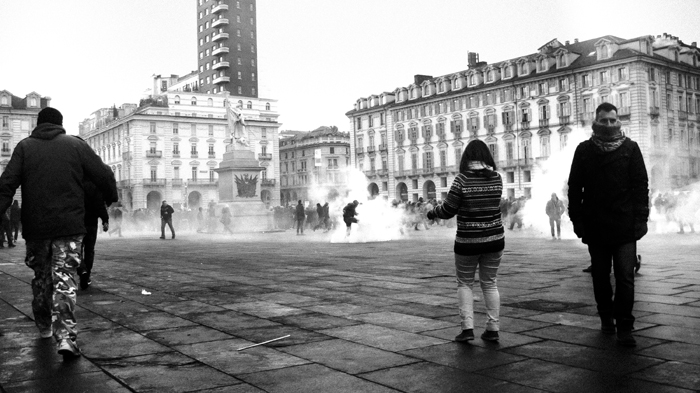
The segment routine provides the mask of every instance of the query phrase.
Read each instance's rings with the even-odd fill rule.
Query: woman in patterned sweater
[[[500,298],[496,282],[497,273],[504,247],[504,232],[499,205],[503,187],[502,178],[496,171],[495,163],[488,147],[483,141],[473,140],[467,146],[461,158],[460,171],[453,183],[445,201],[428,213],[428,219],[440,218],[447,219],[457,216],[457,232],[454,246],[459,306],[462,332],[455,338],[456,342],[474,340],[473,326],[473,297],[472,288],[477,267],[488,318],[485,331],[480,337],[485,340],[495,341],[499,339],[499,320]]]

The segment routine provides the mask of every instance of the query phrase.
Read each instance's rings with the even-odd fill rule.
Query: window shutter
[[[456,129],[455,126],[455,120],[451,120],[453,121],[450,121],[450,130],[453,134],[454,133]]]
[[[475,128],[478,129],[480,128],[479,118],[477,116],[475,119],[474,117],[475,123]]]
[[[562,116],[561,109],[562,104],[560,103],[559,102],[556,106],[557,110],[557,117],[561,117]]]

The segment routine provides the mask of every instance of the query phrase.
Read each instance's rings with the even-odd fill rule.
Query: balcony
[[[522,159],[518,159],[517,162],[519,166],[530,166],[534,164],[534,159],[532,158],[520,158]]]
[[[359,154],[363,154],[364,152],[364,148],[362,147],[357,147],[356,149],[356,153]]]
[[[231,64],[227,61],[221,61],[216,63],[211,67],[215,70],[221,69],[224,68],[228,68],[230,65]]]
[[[226,18],[221,18],[214,21],[211,26],[214,28],[215,28],[229,24],[229,20]]]
[[[686,111],[679,111],[678,114],[679,120],[687,120],[688,118],[688,112]]]
[[[435,168],[423,168],[422,171],[422,175],[431,175],[435,173]]]
[[[144,178],[143,181],[143,185],[146,186],[165,186],[166,180],[163,178]]]
[[[405,171],[407,176],[415,177],[419,176],[422,172],[422,169],[410,169],[412,170],[407,170]]]
[[[455,166],[441,166],[434,169],[437,174],[445,174],[451,172],[452,172],[455,170]]]
[[[218,185],[218,181],[214,179],[191,179],[187,181],[188,187],[195,186],[203,187],[216,186]]]
[[[226,4],[222,4],[224,3],[216,5],[212,9],[212,13],[216,14],[217,13],[225,11],[229,9],[229,6]]]
[[[528,121],[522,121],[521,124],[521,129],[524,130],[529,130],[530,126],[530,122]]]
[[[274,187],[275,185],[275,179],[262,179],[261,182],[261,186],[266,187]]]
[[[179,158],[180,156],[180,151],[173,151],[172,154],[173,158]]]
[[[181,179],[172,179],[171,182],[172,186],[175,187],[181,187],[183,184],[183,180]]]
[[[568,115],[564,115],[566,116],[559,116],[559,124],[562,126],[569,125],[570,123],[571,117]]]
[[[216,42],[217,41],[224,40],[229,38],[229,34],[227,33],[221,33],[217,34],[212,37],[212,41]]]
[[[213,159],[215,159],[216,158],[216,154],[214,153],[210,153],[212,152],[208,153],[208,158]]]
[[[151,150],[147,150],[146,153],[146,157],[153,158],[161,158],[162,156],[162,151]]]
[[[3,149],[0,153],[0,156],[7,157],[7,156],[11,156],[11,150],[7,149],[8,150]]]
[[[191,152],[191,153],[190,157],[193,158],[198,158],[198,153],[196,152]]]
[[[131,186],[131,181],[127,179],[128,180],[121,180],[117,182],[117,187],[120,188],[127,188]]]
[[[125,152],[123,153],[122,154],[122,160],[125,161],[129,161],[132,157],[131,152]]]
[[[659,116],[660,112],[659,107],[654,106],[650,106],[649,109],[649,115],[654,116]]]
[[[512,132],[513,130],[513,124],[511,123],[505,123],[504,126],[504,131],[507,132]]]
[[[444,134],[438,134],[438,138],[439,142],[446,142],[446,134],[442,133]]]
[[[268,153],[259,153],[258,156],[258,160],[272,160],[272,154]]]
[[[375,151],[375,146],[368,146],[367,148],[367,152],[370,153],[374,153]]]
[[[376,171],[379,176],[387,176],[388,174],[388,170],[386,169],[379,169]]]
[[[229,48],[225,46],[224,46],[217,48],[212,51],[212,55],[214,55],[215,56],[220,54],[229,53]]]
[[[230,77],[226,76],[221,76],[217,78],[216,77],[213,81],[213,84],[217,84],[226,83],[230,82]]]
[[[365,175],[368,177],[372,177],[376,176],[376,170],[367,170],[369,171],[364,171]]]
[[[501,169],[516,167],[518,163],[518,160],[514,159],[509,159],[505,160],[502,160],[498,162],[498,168],[502,168]]]
[[[386,144],[380,144],[379,146],[379,150],[382,151],[387,151],[388,149],[388,145]]]
[[[545,127],[543,128],[549,127],[549,119],[540,119],[539,122],[539,127]]]

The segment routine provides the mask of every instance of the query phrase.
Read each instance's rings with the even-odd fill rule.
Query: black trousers
[[[636,259],[636,242],[611,245],[588,244],[589,253],[591,257],[593,288],[598,311],[601,318],[614,318],[618,329],[624,331],[632,330],[635,318],[632,314],[634,299],[634,279]],[[613,292],[610,276],[611,266],[613,270],[615,281],[615,291]]]
[[[86,226],[86,234],[83,239],[82,246],[82,253],[83,257],[80,265],[77,270],[79,275],[83,273],[83,272],[87,272],[88,276],[90,275],[92,270],[94,261],[95,253],[95,246],[97,238],[98,226],[96,225],[94,226]]]

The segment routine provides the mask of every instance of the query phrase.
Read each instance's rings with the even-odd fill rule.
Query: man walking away
[[[565,210],[564,204],[558,197],[556,193],[552,193],[551,198],[546,205],[546,213],[549,218],[551,233],[553,239],[561,239],[561,217]],[[555,234],[555,222],[556,224],[556,237]]]
[[[18,234],[21,229],[21,209],[19,205],[19,201],[14,200],[11,207],[11,212],[10,214],[12,227],[14,234],[14,241],[16,242],[18,238]]]
[[[172,223],[172,215],[174,212],[173,208],[163,199],[160,211],[161,223],[161,235],[160,239],[165,239],[165,229],[166,223],[169,227],[172,235],[172,239],[175,239],[175,232]]]
[[[103,196],[92,182],[88,181],[83,181],[83,188],[85,195],[85,215],[84,222],[86,229],[86,234],[83,240],[83,247],[82,252],[83,258],[81,263],[77,270],[78,275],[80,279],[80,288],[85,291],[91,283],[91,274],[94,262],[95,252],[95,246],[97,238],[98,228],[98,217],[102,222],[102,229],[106,232],[109,228],[109,216],[105,204]]]
[[[120,207],[115,207],[113,210],[112,214],[113,218],[113,222],[112,229],[108,230],[110,235],[113,233],[117,232],[119,237],[123,237],[122,235],[122,231],[123,213]]]
[[[76,286],[74,275],[81,259],[81,244],[86,231],[84,223],[85,207],[82,179],[91,180],[102,193],[107,204],[118,200],[115,178],[112,172],[85,141],[67,134],[62,125],[62,115],[57,109],[46,107],[39,112],[36,126],[29,136],[18,143],[6,168],[0,179],[0,211],[6,210],[10,205],[17,188],[22,187],[23,206],[22,211],[22,235],[26,242],[26,265],[34,270],[32,307],[35,322],[43,338],[54,337],[58,343],[58,353],[67,359],[81,355],[77,344],[76,297]]]
[[[305,214],[305,210],[301,200],[298,200],[298,203],[295,210],[296,228],[297,235],[303,235],[304,229]]]
[[[574,155],[568,182],[569,214],[576,234],[588,247],[591,260],[594,293],[603,333],[614,334],[617,328],[617,340],[620,345],[635,346],[636,342],[632,334],[634,319],[632,312],[634,301],[634,276],[637,259],[636,244],[647,232],[647,220],[649,215],[647,170],[639,146],[620,132],[621,125],[617,118],[617,107],[608,103],[602,103],[596,110],[596,119],[593,124],[593,134],[590,139],[579,144]],[[611,265],[614,272],[615,282],[614,298],[610,278]]]
[[[13,242],[12,230],[11,219],[10,215],[12,210],[8,209],[0,214],[0,229],[1,233],[0,240],[0,248],[4,248],[3,244],[6,238],[8,243],[8,247],[15,247],[15,244]]]

